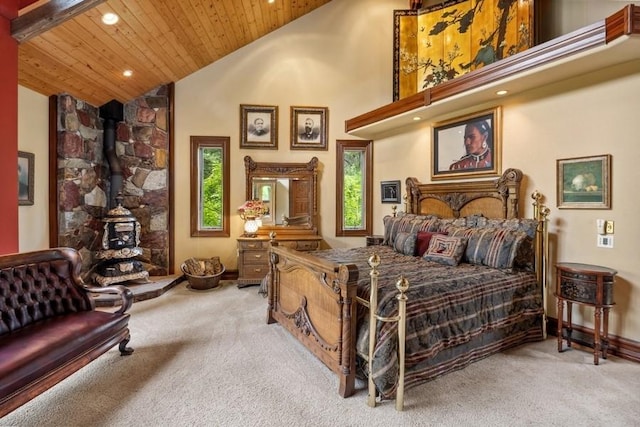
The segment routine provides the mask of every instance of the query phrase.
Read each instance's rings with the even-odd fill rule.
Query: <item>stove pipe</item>
[[[123,104],[115,100],[113,100],[99,107],[100,117],[104,119],[103,126],[103,141],[105,157],[109,165],[111,174],[110,179],[109,209],[116,206],[116,197],[122,191],[123,179],[122,168],[116,153],[116,129],[117,123],[123,121]]]

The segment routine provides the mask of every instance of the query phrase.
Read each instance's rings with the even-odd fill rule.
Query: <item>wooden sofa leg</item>
[[[134,352],[134,349],[130,347],[127,347],[128,341],[129,343],[129,338],[126,338],[119,343],[119,350],[121,354],[121,356],[125,356],[130,355]]]

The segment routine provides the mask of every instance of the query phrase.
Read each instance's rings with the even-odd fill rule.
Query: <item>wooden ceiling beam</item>
[[[21,43],[39,35],[92,8],[104,2],[106,0],[52,0],[47,3],[11,21],[11,36]]]

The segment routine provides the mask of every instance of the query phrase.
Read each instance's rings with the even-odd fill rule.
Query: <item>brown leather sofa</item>
[[[0,418],[43,392],[97,358],[117,344],[122,355],[132,354],[133,350],[127,346],[131,335],[128,328],[129,316],[126,312],[131,306],[134,297],[129,289],[120,285],[90,289],[80,278],[81,256],[76,250],[69,248],[55,248],[33,252],[0,256]],[[97,311],[91,293],[119,294],[122,302],[116,312]]]

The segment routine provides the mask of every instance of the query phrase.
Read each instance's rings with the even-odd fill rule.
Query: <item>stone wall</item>
[[[169,270],[169,160],[168,103],[167,86],[162,86],[124,105],[124,121],[117,124],[116,133],[116,153],[122,167],[124,204],[141,223],[141,246],[144,255],[138,257],[152,276],[167,275]],[[103,129],[98,107],[90,105],[69,95],[59,95],[58,100],[58,245],[74,247],[80,251],[83,257],[83,273],[88,276],[95,265],[94,254],[100,249],[104,223],[102,219],[113,206],[109,206],[110,180],[110,169],[103,152]]]

